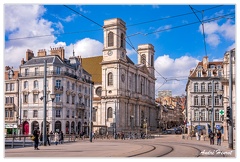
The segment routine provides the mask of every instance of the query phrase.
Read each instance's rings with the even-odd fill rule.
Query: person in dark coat
[[[59,144],[63,144],[64,138],[63,132],[61,131],[60,130],[59,137]]]
[[[39,150],[38,146],[39,144],[39,133],[40,135],[39,127],[38,127],[33,131],[34,141],[34,150]]]
[[[211,131],[210,130],[209,137],[210,141],[210,145],[214,145],[214,133]]]

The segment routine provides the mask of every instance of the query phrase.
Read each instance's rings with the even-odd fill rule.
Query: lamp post
[[[47,97],[46,93],[47,85],[47,62],[48,61],[44,60],[44,95],[42,99],[42,97],[40,98],[41,100],[44,99],[44,103],[43,118],[43,143],[45,147],[47,143],[47,139],[46,126],[46,112],[47,102],[49,102],[46,97]],[[55,94],[50,94],[51,101],[53,102],[55,98]]]

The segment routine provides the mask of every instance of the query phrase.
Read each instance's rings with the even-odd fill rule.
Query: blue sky
[[[133,48],[137,49],[139,44],[151,43],[155,48],[156,89],[156,95],[158,90],[172,90],[174,95],[178,95],[185,94],[185,88],[190,69],[194,68],[199,61],[207,54],[210,61],[222,60],[224,53],[229,50],[235,47],[235,37],[236,31],[235,18],[235,5],[225,3],[203,4],[190,4],[186,3],[161,4],[157,3],[147,4],[112,4],[106,3],[102,4],[96,3],[81,5],[63,4],[65,3],[53,4],[47,4],[43,2],[40,4],[30,5],[30,3],[22,4],[5,4],[3,8],[4,10],[4,33],[5,37],[4,54],[4,62],[5,66],[12,66],[16,69],[19,67],[21,59],[25,57],[25,53],[27,49],[32,49],[36,56],[39,49],[44,49],[48,50],[52,47],[56,47],[63,46],[66,50],[66,58],[72,55],[73,47],[75,51],[75,55],[86,57],[101,55],[103,46],[103,32],[102,27],[105,20],[113,18],[120,18],[126,22],[127,30],[127,44],[132,44],[127,46],[127,53],[133,62],[137,63],[137,53]],[[204,34],[202,31],[202,26],[200,22],[204,20]],[[161,76],[168,78],[166,84]],[[204,36],[205,34],[205,45],[204,42]]]

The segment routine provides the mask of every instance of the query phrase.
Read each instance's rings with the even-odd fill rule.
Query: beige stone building
[[[100,56],[88,58],[82,58],[83,68],[91,74],[94,82],[93,99],[93,128],[94,132],[102,134],[108,133],[111,134],[123,131],[128,132],[130,131],[139,132],[143,130],[143,126],[147,123],[147,128],[149,131],[157,129],[157,119],[155,101],[155,87],[154,64],[154,46],[150,44],[139,45],[137,50],[138,54],[138,63],[134,64],[127,55],[126,48],[126,26],[125,22],[118,18],[107,20],[105,20],[103,29],[104,37],[104,43],[103,54]]]
[[[21,133],[27,135],[33,132],[34,128],[39,127],[42,132],[43,130],[44,103],[42,98],[44,97],[44,86],[46,86],[46,98],[47,102],[46,111],[46,126],[47,132],[59,132],[61,131],[65,134],[78,133],[81,131],[88,133],[89,123],[90,103],[91,99],[90,97],[91,75],[84,70],[82,66],[80,57],[72,56],[67,59],[65,57],[65,51],[63,47],[59,47],[57,48],[51,48],[49,55],[45,49],[43,49],[38,51],[36,56],[31,50],[26,50],[26,60],[23,59],[19,68],[19,99],[20,103],[19,108],[20,114],[19,121],[22,126],[21,129]],[[53,102],[51,101],[50,94],[55,94],[56,96]],[[44,75],[46,71],[46,85],[44,82]],[[44,61],[46,61],[47,70],[45,71]]]
[[[4,98],[5,102],[5,112],[5,134],[9,134],[14,135],[12,134],[17,134],[20,126],[18,122],[19,112],[19,88],[18,71],[6,65],[4,74],[5,86],[5,94]]]
[[[198,63],[195,69],[191,70],[189,75],[188,80],[186,87],[187,101],[187,117],[188,135],[192,132],[203,132],[204,134],[208,134],[209,126],[212,126],[212,116],[213,114],[214,128],[210,127],[214,132],[218,129],[224,132],[223,127],[223,121],[224,119],[222,113],[221,115],[221,110],[223,110],[223,104],[221,99],[217,92],[222,89],[223,85],[220,80],[223,75],[223,61],[215,62],[217,61],[209,62],[208,57],[209,56],[205,56],[202,61]],[[212,110],[212,105],[213,107],[213,113]],[[213,82],[213,87],[211,86]],[[214,98],[212,95],[213,92]]]

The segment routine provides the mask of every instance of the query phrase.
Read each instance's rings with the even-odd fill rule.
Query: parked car
[[[182,134],[182,130],[178,129],[175,131],[175,134]]]
[[[170,129],[167,129],[166,132],[168,134],[173,134],[174,130]]]

